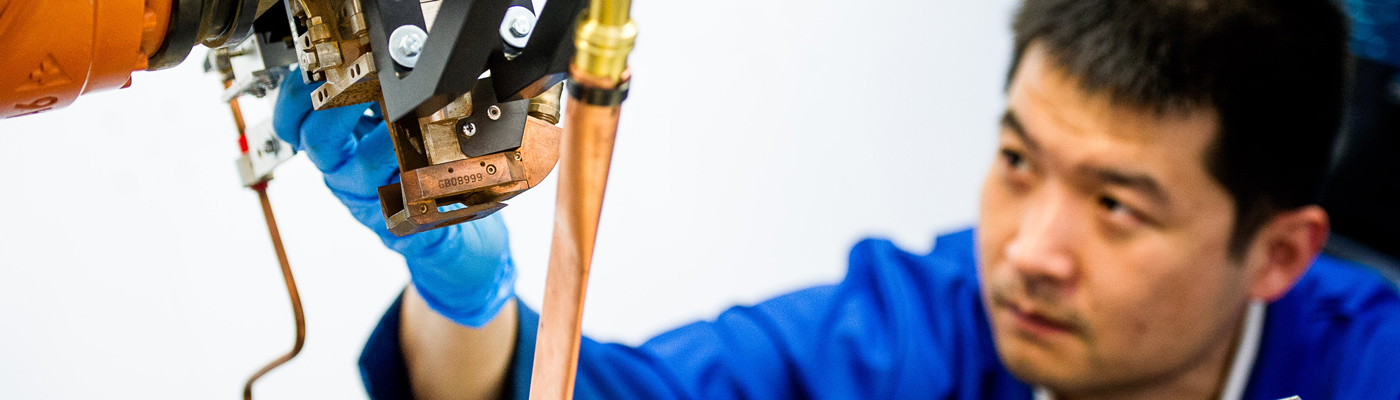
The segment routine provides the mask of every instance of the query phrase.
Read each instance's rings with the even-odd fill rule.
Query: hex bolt
[[[391,58],[397,63],[408,68],[413,68],[422,52],[428,36],[427,32],[415,25],[404,25],[395,29],[392,33],[389,41]]]
[[[501,117],[502,111],[498,106],[492,105],[487,110],[487,115],[489,119],[493,120],[497,120]]]
[[[467,122],[469,123],[464,124],[462,128],[462,132],[465,136],[470,137],[474,136],[477,131],[477,127],[473,123]]]
[[[506,46],[506,55],[508,59],[514,55],[519,55],[520,51],[525,48],[536,24],[536,15],[527,7],[516,5],[508,8],[500,21],[497,31]]]
[[[493,164],[489,164],[491,165],[487,165],[486,170],[488,174],[493,175],[496,173],[497,169],[495,165]]]
[[[422,40],[416,36],[408,35],[401,39],[398,45],[404,54],[411,57],[420,55],[422,48]]]
[[[534,24],[529,19],[522,15],[523,16],[518,16],[513,19],[510,25],[510,32],[517,38],[523,38],[530,34]]]

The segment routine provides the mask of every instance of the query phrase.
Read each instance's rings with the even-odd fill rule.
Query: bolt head
[[[422,50],[423,44],[421,39],[415,35],[405,35],[398,45],[403,54],[411,57],[420,55]]]
[[[395,29],[390,36],[389,41],[389,53],[395,62],[405,67],[412,68],[415,66],[418,58],[422,53],[428,37],[427,33],[417,26],[409,24],[401,26]]]
[[[530,19],[523,16],[518,16],[511,21],[510,28],[511,34],[518,38],[523,38],[531,33],[533,27],[533,23]]]

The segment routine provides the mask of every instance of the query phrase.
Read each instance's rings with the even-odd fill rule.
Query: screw
[[[408,35],[401,39],[398,45],[403,54],[412,57],[417,56],[421,53],[422,47],[422,40],[416,36],[412,35]]]
[[[468,123],[464,124],[462,128],[462,132],[465,136],[469,137],[474,136],[477,130],[474,123]]]
[[[263,152],[268,153],[277,154],[280,150],[280,144],[277,140],[269,138],[264,144]]]
[[[426,213],[428,209],[429,208],[425,205],[420,205],[419,208],[419,212],[422,213]]]
[[[518,16],[510,23],[510,30],[511,34],[518,38],[523,38],[530,34],[534,24],[526,16]]]
[[[488,174],[493,175],[495,174],[497,170],[495,165],[491,164],[486,167],[486,170]]]
[[[390,54],[394,61],[405,67],[413,68],[422,52],[428,34],[420,28],[414,25],[404,25],[395,29],[392,33],[389,42],[391,45]]]
[[[493,105],[488,108],[487,113],[488,117],[492,120],[498,120],[501,116],[502,110],[497,106]]]
[[[520,161],[522,160],[522,156],[520,152],[518,152],[518,151],[514,153],[514,158],[516,161]]]

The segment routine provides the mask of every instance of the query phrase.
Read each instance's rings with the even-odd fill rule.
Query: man
[[[1368,268],[1318,255],[1328,231],[1328,216],[1315,202],[1337,128],[1342,93],[1345,22],[1329,1],[1026,0],[1013,25],[1016,40],[998,153],[984,184],[978,229],[939,237],[930,255],[909,254],[884,241],[864,240],[852,249],[848,276],[838,285],[803,290],[666,333],[637,348],[583,340],[576,391],[579,398],[1068,398],[1400,398],[1400,296]],[[386,131],[361,108],[310,113],[305,84],[289,83],[276,122],[278,133],[307,151],[333,191],[359,219],[406,258],[414,281],[372,334],[361,361],[367,389],[373,398],[477,398],[526,395],[538,316],[512,300],[513,266],[506,251],[504,227],[497,218],[402,238],[385,233],[373,191],[395,172]]]

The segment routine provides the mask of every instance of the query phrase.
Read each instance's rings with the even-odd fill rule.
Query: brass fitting
[[[574,70],[611,83],[615,85],[623,79],[623,74],[627,67],[627,59],[634,46],[638,30],[630,17],[630,0],[592,0],[585,18],[576,30],[576,52],[573,62]]]
[[[550,89],[539,95],[530,99],[528,110],[528,115],[543,120],[552,124],[557,125],[560,118],[560,105],[563,89],[563,83],[561,82]]]

